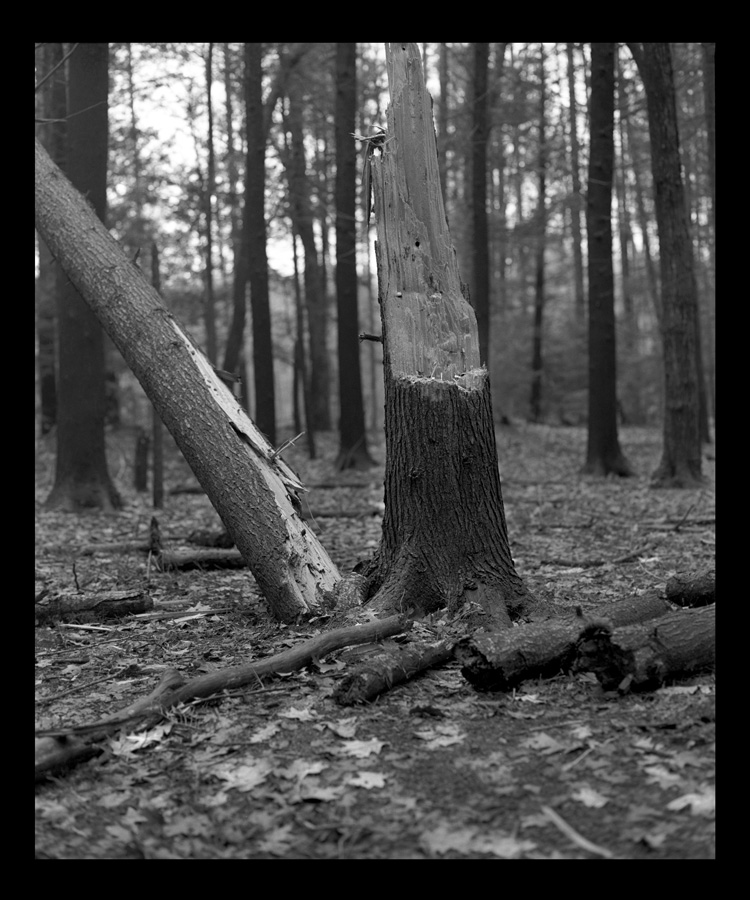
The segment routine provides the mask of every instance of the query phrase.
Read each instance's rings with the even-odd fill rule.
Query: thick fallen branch
[[[697,607],[709,605],[715,602],[715,569],[700,573],[690,573],[684,576],[675,576],[668,581],[666,587],[667,598],[674,604],[684,607]]]
[[[78,622],[89,622],[102,619],[119,618],[137,613],[149,612],[154,606],[152,598],[143,591],[105,591],[90,595],[59,597],[47,595],[42,602],[35,605],[35,616],[36,624],[43,624],[53,621],[64,621],[72,619]]]
[[[277,674],[288,674],[312,663],[334,651],[348,646],[376,642],[408,630],[412,624],[402,616],[394,616],[387,619],[330,631],[314,637],[295,647],[258,662],[232,667],[195,678],[187,682],[174,669],[167,672],[154,692],[99,722],[76,727],[38,732],[35,747],[35,779],[39,780],[56,771],[94,755],[98,751],[86,752],[86,745],[79,739],[86,734],[89,743],[95,742],[127,725],[153,725],[162,718],[167,709],[177,704],[207,697],[217,693],[251,684],[260,684],[262,678]]]
[[[362,703],[372,699],[396,685],[406,682],[421,672],[452,660],[453,656],[452,642],[443,641],[433,646],[420,642],[373,655],[359,669],[343,678],[334,691],[333,697],[336,702],[344,706]]]
[[[668,681],[713,668],[715,661],[715,605],[698,609],[678,610],[650,623],[611,630],[600,626],[592,626],[583,633],[575,666],[594,672],[605,690],[642,690],[653,689]]]
[[[576,657],[577,643],[586,628],[593,621],[606,623],[611,629],[663,616],[672,608],[653,591],[643,595],[603,606],[590,617],[572,614],[565,618],[538,623],[534,622],[520,627],[486,634],[479,634],[459,641],[453,652],[462,666],[462,673],[471,684],[482,690],[509,690],[529,678],[550,677],[570,668]]]

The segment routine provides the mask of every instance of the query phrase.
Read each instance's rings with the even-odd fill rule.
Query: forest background
[[[654,590],[695,567],[713,568],[713,448],[708,447],[714,394],[714,45],[484,44],[419,44],[433,98],[442,188],[461,273],[476,309],[482,353],[491,370],[497,444],[514,563],[537,598],[584,614]],[[97,143],[102,196],[82,190],[134,265],[120,265],[139,283],[148,280],[309,490],[299,511],[344,572],[383,545],[384,480],[382,343],[376,277],[368,213],[367,160],[390,139],[379,132],[388,100],[382,47],[368,44],[54,44],[37,46],[37,135],[78,186],[95,166],[82,162]],[[352,657],[345,653],[197,704],[182,705],[157,727],[82,749],[99,756],[60,779],[49,780],[37,794],[37,852],[39,856],[168,858],[229,856],[415,858],[442,856],[704,858],[713,854],[713,680],[705,673],[643,696],[624,683],[608,691],[589,673],[563,674],[486,696],[472,689],[451,661],[340,719],[333,698]],[[162,431],[147,398],[107,338],[97,379],[85,371],[65,313],[72,289],[42,242],[37,243],[37,775],[41,780],[58,764],[38,750],[77,747],[58,738],[141,702],[157,676],[217,677],[234,666],[276,659],[321,623],[269,621],[269,597],[244,571],[180,568],[188,556],[175,545],[209,543],[217,561],[243,565],[237,550],[219,549],[212,492],[198,493],[173,443],[164,449],[168,500],[154,498],[146,500],[145,455],[137,453]],[[664,368],[678,356],[695,365],[694,343],[665,339],[666,254],[652,151],[654,89],[647,98],[631,53],[658,48],[670,78],[655,93],[665,102],[675,86],[684,197],[669,212],[688,224],[701,319],[685,333],[700,338],[701,445],[686,454],[704,473],[675,492],[648,485],[661,449],[668,458],[670,432],[658,433],[682,398],[664,391]],[[602,98],[602,51],[617,48],[612,227],[617,384],[616,409],[632,478],[581,478],[590,410],[589,313],[603,299],[588,288],[587,204],[596,188],[596,88]],[[99,435],[69,424],[99,415],[94,386],[107,385],[105,490],[76,494],[75,468]],[[82,602],[102,616],[105,602],[145,602],[144,611],[110,622],[80,619]],[[338,192],[341,174],[358,193],[357,209],[345,210]],[[172,405],[189,426],[201,417],[181,396]],[[356,258],[355,293],[343,293],[340,274]],[[341,115],[342,86],[356,83],[350,119]],[[37,171],[37,214],[42,221],[40,193],[59,177]],[[416,629],[431,639],[444,623],[437,614]],[[120,507],[123,512],[69,516],[63,510]],[[673,314],[693,301],[672,286]],[[90,132],[77,126],[94,110],[99,124]],[[78,338],[87,336],[92,317],[77,320]],[[451,515],[436,516],[451,541]],[[404,417],[404,429],[419,435],[419,422]],[[453,434],[436,449],[448,459]],[[172,373],[154,364],[161,386]],[[245,502],[255,526],[261,508]],[[133,327],[126,343],[148,337]],[[221,459],[216,484],[228,477]]]
[[[156,252],[164,301],[216,365],[239,375],[250,415],[272,439],[336,428],[341,418],[337,378],[335,275],[335,131],[336,65],[334,44],[262,45],[262,105],[248,106],[244,44],[111,44],[109,48],[109,133],[107,223],[127,253],[148,274]],[[486,44],[485,133],[489,285],[484,288],[473,278],[476,249],[473,180],[476,139],[477,56],[475,44],[423,44],[425,71],[434,102],[443,193],[461,273],[473,296],[486,288],[489,298],[489,365],[497,421],[530,420],[562,425],[585,424],[587,413],[585,175],[588,163],[589,46],[569,44]],[[658,425],[663,402],[658,257],[645,94],[630,52],[620,44],[617,66],[613,219],[619,422],[636,425]],[[707,61],[714,45],[674,44],[672,48],[682,164],[699,292],[705,423],[713,413],[714,367],[713,134]],[[273,414],[258,415],[252,343],[254,306],[248,301],[245,341],[229,340],[237,324],[234,274],[240,257],[248,128],[265,136],[265,212],[272,363],[263,376],[272,380]],[[54,278],[46,249],[39,246],[37,409],[42,434],[55,421]],[[364,136],[385,119],[386,83],[382,44],[358,44],[356,132]],[[112,345],[106,342],[110,416],[128,425],[147,426],[150,413],[145,396]],[[376,275],[371,235],[363,223],[365,203],[360,191],[356,227],[359,330],[379,333]],[[374,434],[383,428],[382,346],[373,340],[361,342],[360,363],[365,423]],[[54,77],[38,95],[40,118],[54,118]],[[62,45],[47,45],[37,52],[40,75],[53,68]],[[39,125],[48,147],[62,123]],[[303,379],[311,386],[306,418]]]

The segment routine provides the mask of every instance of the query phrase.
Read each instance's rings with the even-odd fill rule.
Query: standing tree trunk
[[[247,239],[248,276],[250,285],[253,339],[253,369],[255,389],[255,422],[272,444],[276,443],[274,365],[269,296],[265,209],[265,154],[266,140],[263,125],[262,78],[262,45],[258,43],[245,43],[245,79],[247,136],[246,197],[244,216]]]
[[[205,311],[207,356],[213,365],[218,361],[217,345],[213,261],[213,197],[215,190],[215,160],[213,126],[213,106],[211,96],[213,77],[213,43],[209,42],[205,65],[208,124],[208,157],[206,187],[204,197],[204,207],[206,234],[205,239],[205,252],[206,256],[205,269]]]
[[[358,284],[356,264],[356,147],[352,135],[355,131],[356,111],[356,44],[352,42],[336,44],[336,182],[336,290],[337,298],[340,417],[339,422],[340,447],[336,465],[338,469],[369,467],[373,463],[368,452],[361,382],[358,312]]]
[[[572,179],[572,195],[570,208],[573,243],[575,310],[576,321],[582,324],[585,310],[584,268],[583,263],[581,217],[582,201],[579,156],[579,146],[577,128],[577,107],[575,89],[574,45],[566,42],[567,64],[567,72],[570,118],[570,144]]]
[[[301,90],[300,78],[296,77],[290,87],[287,125],[290,133],[290,150],[287,160],[287,168],[291,213],[302,244],[304,256],[304,286],[310,336],[310,374],[312,409],[312,425],[317,432],[331,429],[330,398],[330,357],[328,347],[328,317],[327,300],[323,286],[323,280],[313,225],[313,213],[310,198],[310,186],[306,170],[306,160],[302,127],[302,99],[297,95]]]
[[[633,474],[620,448],[617,431],[616,362],[611,212],[614,156],[614,77],[615,44],[592,43],[591,50],[590,152],[587,207],[589,310],[589,359],[588,448],[584,472],[602,476],[612,473],[623,476]]]
[[[698,302],[681,168],[674,83],[670,48],[668,43],[629,44],[638,65],[646,92],[657,224],[659,231],[662,317],[661,324],[664,355],[665,394],[664,443],[661,461],[654,475],[654,486],[692,487],[703,483],[699,415],[698,369],[696,353]]]
[[[424,614],[447,606],[449,612],[501,627],[522,614],[533,601],[515,570],[508,543],[498,467],[488,376],[480,360],[476,317],[464,296],[440,192],[434,127],[417,44],[386,44],[391,103],[388,113],[388,139],[371,160],[378,234],[378,277],[383,330],[386,404],[386,441],[385,512],[381,545],[369,573],[378,592],[372,603],[378,611],[411,611]]]
[[[297,491],[303,490],[293,473],[249,419],[202,354],[184,334],[145,277],[122,252],[117,243],[36,140],[35,145],[35,225],[75,286],[120,350],[182,452],[248,564],[275,618],[290,622],[304,613],[322,613],[324,600],[339,580],[337,569],[298,513]]]
[[[46,502],[49,507],[72,511],[93,507],[109,510],[120,506],[120,499],[110,479],[106,461],[104,423],[106,410],[104,345],[101,326],[72,283],[66,280],[58,294],[58,336],[59,358],[57,456],[55,483]],[[108,45],[104,43],[80,43],[68,60],[68,110],[66,167],[71,181],[87,198],[101,221],[106,218],[106,185],[108,129]]]
[[[539,193],[537,214],[534,317],[533,322],[532,353],[532,378],[530,404],[530,420],[535,423],[542,420],[542,389],[543,359],[542,352],[545,262],[546,218],[546,87],[544,60],[544,45],[540,43],[540,75],[538,175],[539,179]]]
[[[37,284],[37,325],[40,403],[41,413],[41,435],[47,434],[57,422],[57,387],[56,306],[58,293],[65,284],[58,265],[44,242],[39,240],[39,276]],[[39,94],[39,116],[46,121],[38,127],[39,137],[52,158],[59,166],[64,167],[66,103],[65,70],[63,63],[64,51],[62,43],[44,43],[42,50],[41,76],[46,77],[48,73],[54,72],[41,87]]]
[[[706,370],[708,381],[708,390],[711,412],[714,418],[716,414],[715,401],[715,362],[714,339],[715,295],[715,88],[715,43],[703,43],[702,47],[703,53],[703,76],[704,98],[707,138],[707,153],[708,171],[711,200],[709,218],[710,230],[708,243],[710,262],[710,278],[709,307],[706,319],[707,323],[707,341],[709,349]]]

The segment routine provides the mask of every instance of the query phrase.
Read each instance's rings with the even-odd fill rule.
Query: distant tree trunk
[[[164,452],[163,425],[155,406],[151,404],[152,412],[153,475],[152,484],[152,500],[154,508],[163,508],[164,486]],[[155,240],[152,244],[152,261],[151,282],[157,294],[161,294],[161,279],[159,261],[158,247]]]
[[[618,230],[620,251],[623,310],[623,325],[622,358],[625,364],[621,402],[621,408],[625,408],[628,424],[643,424],[644,419],[641,398],[641,387],[638,372],[639,325],[634,300],[630,262],[633,246],[633,241],[626,181],[626,174],[628,169],[625,147],[625,131],[623,120],[626,109],[626,100],[622,75],[618,61],[618,50],[616,46],[615,59],[619,113],[618,126],[619,152],[616,159],[615,176]],[[622,423],[627,421],[623,415]]]
[[[315,429],[313,424],[311,391],[306,343],[307,331],[305,324],[305,307],[302,294],[299,269],[296,231],[292,222],[292,243],[294,274],[295,315],[296,324],[295,347],[295,395],[298,406],[300,389],[302,394],[307,449],[310,459],[316,459]]]
[[[206,97],[208,121],[208,133],[207,137],[208,153],[207,175],[204,202],[205,226],[206,230],[205,239],[205,312],[207,357],[215,365],[218,360],[214,287],[213,258],[213,197],[215,190],[215,158],[213,128],[213,106],[211,96],[213,80],[213,43],[209,42],[205,64],[206,80]]]
[[[489,42],[475,42],[474,48],[472,155],[472,236],[471,240],[473,277],[471,295],[471,301],[475,311],[479,336],[480,359],[489,369],[489,332],[490,320],[489,297],[489,245],[487,203],[487,142],[489,129],[488,116],[488,84]]]
[[[617,430],[616,362],[611,212],[614,156],[614,75],[615,45],[611,43],[591,43],[591,86],[590,119],[591,142],[588,180],[587,209],[589,312],[589,372],[588,435],[587,458],[583,469],[586,473],[603,476],[610,473],[625,476],[633,474],[620,448]]]
[[[540,43],[540,63],[539,138],[538,165],[539,193],[537,214],[534,316],[533,323],[532,352],[532,376],[530,406],[530,420],[535,423],[542,420],[542,392],[543,358],[542,350],[545,264],[546,214],[546,81],[544,62],[544,46]]]
[[[378,234],[378,274],[385,356],[386,436],[385,514],[380,549],[369,573],[377,593],[369,605],[376,610],[428,613],[447,606],[449,613],[503,627],[524,614],[533,601],[514,568],[509,548],[502,499],[487,371],[480,363],[476,318],[461,290],[461,281],[446,219],[439,184],[434,127],[417,44],[386,44],[391,103],[388,113],[389,142],[372,156],[372,171]]]
[[[336,283],[338,326],[338,356],[340,411],[339,429],[340,445],[336,465],[338,469],[369,467],[373,463],[368,451],[361,383],[358,311],[358,284],[356,264],[356,191],[357,155],[355,142],[352,136],[356,129],[356,44],[352,42],[336,44],[336,186]]]
[[[575,88],[574,44],[566,42],[568,87],[570,122],[570,143],[572,182],[572,195],[570,207],[573,249],[575,305],[574,305],[576,320],[582,323],[585,309],[584,269],[583,265],[581,215],[582,207],[579,154],[579,146],[577,130],[577,106]]]
[[[104,432],[104,422],[106,410],[104,348],[101,326],[72,283],[66,281],[58,296],[58,333],[59,355],[57,456],[55,483],[46,502],[49,507],[72,511],[93,507],[110,510],[122,504],[107,471]],[[78,45],[68,61],[68,110],[66,168],[71,181],[87,197],[102,222],[106,216],[107,143],[108,139],[108,45],[104,43],[83,43]]]
[[[249,419],[217,377],[204,355],[196,348],[163,305],[146,278],[123,253],[118,244],[36,141],[35,146],[35,224],[65,271],[112,337],[209,497],[248,564],[275,617],[289,622],[304,614],[318,613],[339,579],[337,569],[297,511],[297,492],[302,489],[294,474]]]
[[[655,486],[693,487],[703,482],[699,414],[698,370],[696,349],[698,304],[691,245],[681,170],[673,72],[669,43],[629,44],[638,65],[646,91],[657,223],[659,234],[662,301],[662,336],[664,352],[665,394],[664,442],[662,458],[653,478]]]
[[[310,199],[310,187],[306,171],[306,160],[303,140],[301,100],[297,95],[300,89],[299,80],[295,79],[297,83],[290,89],[287,124],[290,132],[290,150],[288,158],[288,171],[291,213],[304,250],[304,286],[310,336],[312,423],[315,430],[331,430],[330,398],[330,356],[328,346],[328,312],[313,224],[313,214]]]
[[[39,276],[37,288],[37,329],[39,360],[39,379],[41,422],[41,435],[48,433],[57,421],[57,394],[56,379],[57,359],[56,336],[56,308],[57,296],[64,284],[64,277],[44,242],[39,240]],[[42,50],[41,78],[58,66],[60,66],[41,88],[39,102],[40,118],[50,120],[38,126],[40,139],[53,159],[59,166],[64,167],[65,138],[66,134],[66,86],[65,67],[60,64],[65,53],[62,43],[45,43]]]
[[[226,99],[228,200],[231,228],[231,237],[233,268],[232,275],[232,312],[223,361],[223,370],[243,378],[241,401],[248,410],[248,385],[244,383],[244,366],[243,353],[245,337],[247,277],[247,254],[248,232],[238,193],[238,176],[236,160],[236,150],[234,145],[233,102],[234,93],[231,75],[231,56],[228,44],[224,44],[224,82]]]
[[[714,346],[715,266],[715,66],[715,43],[702,44],[703,56],[703,78],[707,141],[708,171],[711,200],[709,216],[710,233],[708,241],[711,273],[710,307],[707,317],[707,341],[709,348],[707,365],[708,391],[711,410],[715,420],[715,361]]]
[[[265,191],[265,152],[266,140],[263,125],[262,82],[262,45],[258,43],[245,43],[245,75],[247,138],[246,199],[244,214],[247,232],[247,257],[251,299],[253,339],[253,367],[255,390],[255,422],[271,443],[276,444],[274,365],[270,310],[267,254],[266,246]]]
[[[632,116],[630,112],[625,118],[627,145],[634,185],[636,206],[636,216],[641,236],[645,266],[647,290],[657,321],[661,323],[661,304],[656,267],[651,249],[651,241],[649,231],[649,216],[647,212],[644,194],[643,173],[644,167],[637,140],[635,129],[632,123]],[[621,76],[623,88],[622,105],[623,109],[627,109],[629,97],[626,80]]]

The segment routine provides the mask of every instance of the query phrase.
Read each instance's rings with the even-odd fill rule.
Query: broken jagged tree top
[[[469,390],[483,382],[487,372],[480,365],[478,334],[475,314],[463,292],[455,251],[452,244],[441,193],[431,99],[426,88],[417,44],[388,44],[386,50],[391,98],[388,114],[387,138],[372,156],[371,165],[378,233],[378,265],[386,350],[392,373],[396,376],[448,382]]]

